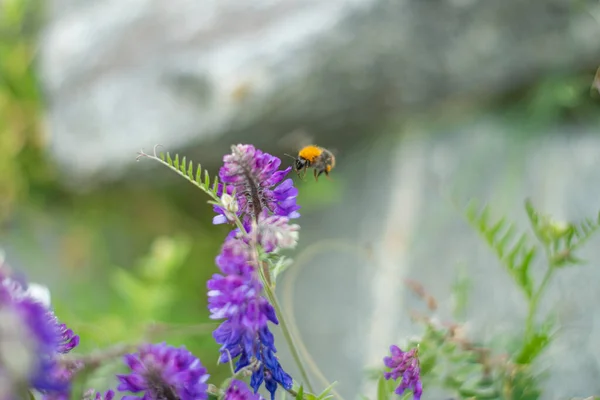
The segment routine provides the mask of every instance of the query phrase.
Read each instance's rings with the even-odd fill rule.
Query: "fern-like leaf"
[[[489,209],[486,205],[480,212],[479,208],[475,202],[471,202],[467,208],[466,213],[466,217],[471,224],[486,240],[489,246],[495,251],[498,258],[507,270],[516,283],[523,291],[528,298],[531,298],[533,294],[533,283],[529,273],[529,269],[536,255],[537,251],[536,247],[529,245],[525,234],[521,235],[515,242],[516,234],[516,229],[513,223],[509,223],[503,218],[494,223],[490,222]]]
[[[210,175],[207,170],[203,170],[200,164],[197,165],[195,172],[194,171],[194,165],[192,161],[188,163],[185,156],[180,160],[179,155],[175,154],[174,160],[169,153],[157,155],[156,148],[160,145],[154,146],[154,151],[152,155],[145,153],[142,149],[138,154],[137,160],[144,157],[154,160],[168,167],[202,190],[212,198],[216,202],[220,201],[217,191],[219,184],[218,177],[215,176],[213,183],[211,183]]]
[[[571,224],[569,233],[567,237],[567,244],[568,248],[572,251],[578,248],[590,239],[600,228],[600,212],[596,218],[596,219],[587,218],[579,223]]]
[[[574,252],[591,238],[600,228],[600,212],[595,219],[587,218],[577,223],[558,223],[546,215],[540,215],[534,208],[530,201],[526,199],[526,210],[533,229],[540,242],[545,245],[552,265],[559,267],[583,263],[583,261],[574,256]]]

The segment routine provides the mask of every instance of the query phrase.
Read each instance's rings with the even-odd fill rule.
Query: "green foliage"
[[[504,217],[495,222],[490,222],[489,207],[484,207],[482,211],[478,212],[476,202],[473,202],[467,207],[466,216],[468,220],[486,240],[495,252],[498,258],[514,280],[517,285],[529,300],[533,297],[533,283],[529,269],[536,255],[537,249],[528,243],[526,234],[522,234],[517,238],[515,225],[507,222]]]
[[[502,399],[513,400],[537,400],[542,398],[542,391],[539,384],[541,378],[533,372],[532,367],[528,365],[518,366],[504,372],[500,379],[504,384],[502,388]]]
[[[142,157],[145,157],[157,161],[173,170],[210,196],[214,201],[219,202],[219,197],[217,196],[217,192],[219,184],[218,178],[216,175],[211,183],[210,175],[207,170],[203,170],[200,164],[197,165],[194,173],[194,164],[191,160],[188,164],[185,156],[180,160],[179,156],[177,153],[173,159],[168,151],[165,156],[162,152],[157,157],[155,146],[153,155],[149,155],[140,150],[138,160]]]
[[[556,271],[566,266],[583,264],[582,260],[574,253],[600,229],[600,213],[595,219],[587,218],[579,222],[559,222],[537,211],[530,200],[525,200],[525,210],[538,246],[531,245],[526,234],[517,235],[515,225],[507,222],[505,217],[491,223],[488,206],[479,212],[473,201],[466,210],[466,217],[493,250],[518,287],[524,292],[528,307],[528,313],[525,323],[525,330],[516,351],[511,353],[511,358],[514,362],[510,367],[497,369],[495,378],[480,381],[474,385],[470,385],[465,389],[464,382],[457,388],[462,396],[473,396],[477,398],[495,398],[500,395],[507,399],[522,399],[533,400],[541,397],[541,391],[539,387],[540,376],[533,373],[531,365],[550,344],[554,336],[554,321],[552,315],[547,316],[544,323],[539,325],[534,322],[538,317],[539,303],[548,285]],[[531,269],[539,247],[542,249],[546,259],[545,273],[542,281],[537,284],[532,280]],[[495,393],[484,388],[488,395],[481,393],[481,382],[492,382]],[[454,374],[451,380],[456,380],[461,374]],[[438,343],[439,349],[444,349],[444,344]],[[459,383],[450,381],[451,386]]]
[[[460,319],[465,316],[465,312],[468,302],[468,294],[472,284],[471,280],[468,274],[464,265],[460,265],[456,279],[452,287],[453,305],[453,314],[454,318]]]
[[[529,311],[526,322],[526,326],[521,348],[516,355],[516,362],[520,364],[529,364],[534,361],[551,342],[550,323],[536,329],[534,322],[536,318],[540,299],[556,269],[569,265],[582,264],[581,260],[574,255],[574,251],[587,241],[600,228],[600,215],[596,220],[588,219],[578,223],[560,223],[553,220],[550,216],[539,213],[534,207],[530,200],[525,200],[525,210],[530,222],[531,227],[546,256],[547,262],[546,272],[541,283],[535,285],[531,276],[530,268],[537,252],[537,248],[529,244],[527,235],[523,234],[516,240],[516,229],[503,218],[494,223],[489,222],[489,211],[486,206],[482,212],[477,212],[473,202],[467,209],[466,214],[467,218],[484,238],[494,251],[517,285],[525,294],[528,304]]]
[[[492,349],[472,342],[460,334],[461,324],[446,324],[440,327],[427,318],[418,318],[425,321],[425,332],[420,339],[408,343],[409,347],[418,345],[423,387],[439,387],[452,391],[458,399],[493,399],[536,400],[542,397],[540,386],[543,376],[533,370],[533,363],[554,339],[554,315],[548,315],[543,324],[537,324],[539,303],[555,272],[568,265],[577,265],[583,262],[574,253],[597,232],[600,226],[600,215],[594,219],[587,218],[580,222],[561,223],[537,211],[528,199],[524,207],[533,232],[533,239],[524,233],[519,235],[515,226],[504,218],[492,221],[488,207],[477,207],[475,202],[470,203],[465,213],[468,220],[493,250],[501,264],[524,294],[528,312],[522,336],[515,338],[516,346],[503,348],[503,356],[496,355]],[[460,316],[465,304],[470,283],[463,270],[453,288],[455,303],[454,316]],[[546,260],[545,275],[539,283],[533,280],[533,263],[538,253],[544,253]],[[378,380],[378,398],[385,398],[390,394],[380,372],[374,375]],[[537,244],[530,244],[535,238]]]
[[[542,215],[534,209],[531,201],[526,200],[525,206],[533,231],[540,242],[546,250],[550,265],[553,267],[563,267],[569,265],[575,265],[582,264],[583,260],[579,259],[574,255],[574,251],[578,249],[584,244],[597,232],[600,227],[600,212],[595,219],[586,218],[579,222],[572,222],[568,223],[553,221],[551,217],[547,215]]]
[[[388,382],[384,377],[381,373],[377,382],[377,400],[388,400],[390,397],[390,389],[388,383]]]
[[[419,341],[419,354],[422,368],[421,372],[424,386],[432,386],[439,385],[456,393],[459,398],[475,398],[479,399],[498,398],[499,394],[496,380],[490,379],[492,360],[486,350],[473,344],[463,342],[461,338],[456,338],[454,329],[443,328],[428,324],[423,336]],[[415,346],[414,342],[408,346]]]
[[[511,94],[502,101],[502,111],[505,115],[505,120],[514,125],[515,135],[531,137],[536,131],[541,135],[547,133],[547,128],[555,126],[560,123],[585,120],[593,124],[598,122],[598,111],[599,107],[598,94],[590,91],[590,87],[594,78],[594,70],[571,72],[561,76],[545,76],[531,86]]]
[[[335,397],[331,393],[332,389],[338,382],[334,382],[325,389],[320,394],[316,395],[312,393],[306,392],[303,385],[298,385],[295,381],[292,389],[292,393],[296,392],[294,398],[300,400],[325,400]]]
[[[338,382],[333,382],[317,396],[316,397],[317,400],[324,400],[329,399],[334,397],[331,393],[335,385],[336,387],[337,383]]]
[[[0,4],[0,155],[0,194],[0,223],[15,211],[14,208],[24,200],[32,200],[38,195],[45,197],[57,188],[51,185],[55,183],[55,169],[47,161],[43,152],[45,144],[42,120],[42,99],[33,62],[37,45],[37,37],[43,11],[43,2],[36,0],[2,0]]]
[[[546,318],[545,322],[536,328],[531,330],[531,332],[526,332],[522,340],[522,345],[520,349],[516,354],[515,358],[515,362],[520,365],[530,365],[548,346],[554,337],[555,324],[551,314]]]
[[[131,273],[119,267],[113,272],[111,282],[117,294],[122,298],[124,307],[128,308],[132,318],[122,332],[118,332],[119,336],[131,330],[131,323],[140,325],[156,319],[162,320],[171,309],[175,294],[178,289],[169,281],[183,264],[191,249],[191,242],[185,238],[168,238],[164,237],[158,239],[153,243],[150,254],[142,259]]]

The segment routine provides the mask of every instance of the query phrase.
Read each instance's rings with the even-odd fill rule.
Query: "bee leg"
[[[326,177],[329,181],[333,181],[334,180],[330,177],[328,172],[326,171],[324,172]]]
[[[314,173],[315,181],[318,182],[318,177],[320,174],[320,173],[318,174],[316,169],[315,168]]]

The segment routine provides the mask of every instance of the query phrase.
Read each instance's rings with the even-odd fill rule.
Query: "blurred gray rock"
[[[549,73],[591,67],[600,49],[600,5],[597,1],[545,0],[488,2],[473,0],[426,1],[422,0],[336,0],[230,1],[152,0],[86,2],[74,0],[50,0],[50,18],[41,47],[39,66],[49,106],[48,122],[51,133],[51,153],[64,168],[70,183],[98,182],[126,177],[126,167],[134,160],[136,151],[161,143],[171,150],[194,148],[198,157],[209,163],[218,161],[232,142],[252,142],[270,152],[277,148],[277,138],[300,127],[316,135],[323,145],[347,146],[391,113],[423,110],[448,96],[493,96]]]

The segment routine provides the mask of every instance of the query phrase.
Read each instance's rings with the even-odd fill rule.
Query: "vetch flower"
[[[223,184],[219,185],[217,194],[221,197],[225,195],[232,195],[235,189],[238,206],[237,214],[245,222],[258,219],[258,215],[277,215],[295,219],[301,215],[297,212],[301,208],[295,203],[298,191],[293,185],[293,181],[289,178],[284,180],[285,176],[291,171],[291,167],[279,171],[281,160],[250,145],[239,144],[232,147],[232,153],[224,156],[224,163],[219,172],[220,179]],[[213,219],[214,224],[224,223],[228,221],[228,210],[220,206],[214,206],[214,211],[220,214]]]
[[[97,392],[95,395],[94,400],[112,400],[114,397],[115,393],[113,390],[109,390],[104,394],[99,393],[101,392]]]
[[[258,273],[253,265],[249,246],[242,238],[229,237],[223,246],[220,254],[216,259],[216,263],[223,274],[215,274],[207,283],[209,300],[208,306],[212,319],[226,319],[213,333],[213,337],[221,346],[220,362],[227,362],[239,357],[235,365],[236,372],[243,368],[250,367],[252,371],[251,385],[256,393],[263,382],[273,398],[279,383],[286,389],[291,389],[293,382],[291,377],[284,371],[275,355],[276,351],[273,335],[269,330],[268,321],[279,324],[273,307],[262,295],[262,284],[258,277]]]
[[[297,245],[298,239],[298,235],[299,225],[295,224],[289,224],[289,219],[285,217],[273,215],[266,217],[260,216],[257,225],[258,242],[265,251],[269,253],[274,251],[277,249],[292,249]]]
[[[402,381],[395,391],[395,394],[402,395],[406,389],[412,390],[414,400],[419,400],[422,395],[422,383],[420,377],[420,367],[416,348],[406,352],[402,351],[397,345],[390,346],[391,357],[385,357],[384,361],[385,366],[392,369],[390,372],[385,372],[384,376],[386,380],[392,379],[396,380],[402,376]]]
[[[206,382],[209,376],[206,369],[197,358],[184,347],[176,348],[169,346],[165,343],[158,344],[145,344],[140,346],[137,353],[125,355],[124,359],[132,373],[117,375],[119,382],[118,391],[142,394],[141,398],[145,400],[166,399],[191,400],[202,400],[208,398]],[[125,400],[139,400],[138,396],[127,395],[121,399]]]
[[[232,222],[235,220],[235,216],[239,210],[239,205],[238,207],[237,199],[231,195],[227,193],[223,193],[221,197],[221,202],[223,206],[222,208],[227,221]]]
[[[264,400],[260,394],[254,394],[248,387],[245,382],[233,379],[224,394],[223,400]]]
[[[221,254],[216,258],[216,263],[224,275],[215,274],[207,283],[209,301],[208,306],[212,319],[226,319],[228,323],[235,325],[243,337],[248,336],[248,342],[250,347],[253,338],[261,327],[266,326],[268,321],[278,324],[273,308],[261,294],[262,285],[256,276],[256,272],[249,261],[250,254],[246,244],[242,240],[233,238],[226,241],[222,248]]]
[[[103,394],[93,389],[87,390],[83,397],[83,400],[113,400],[115,393],[113,390],[108,390]]]

